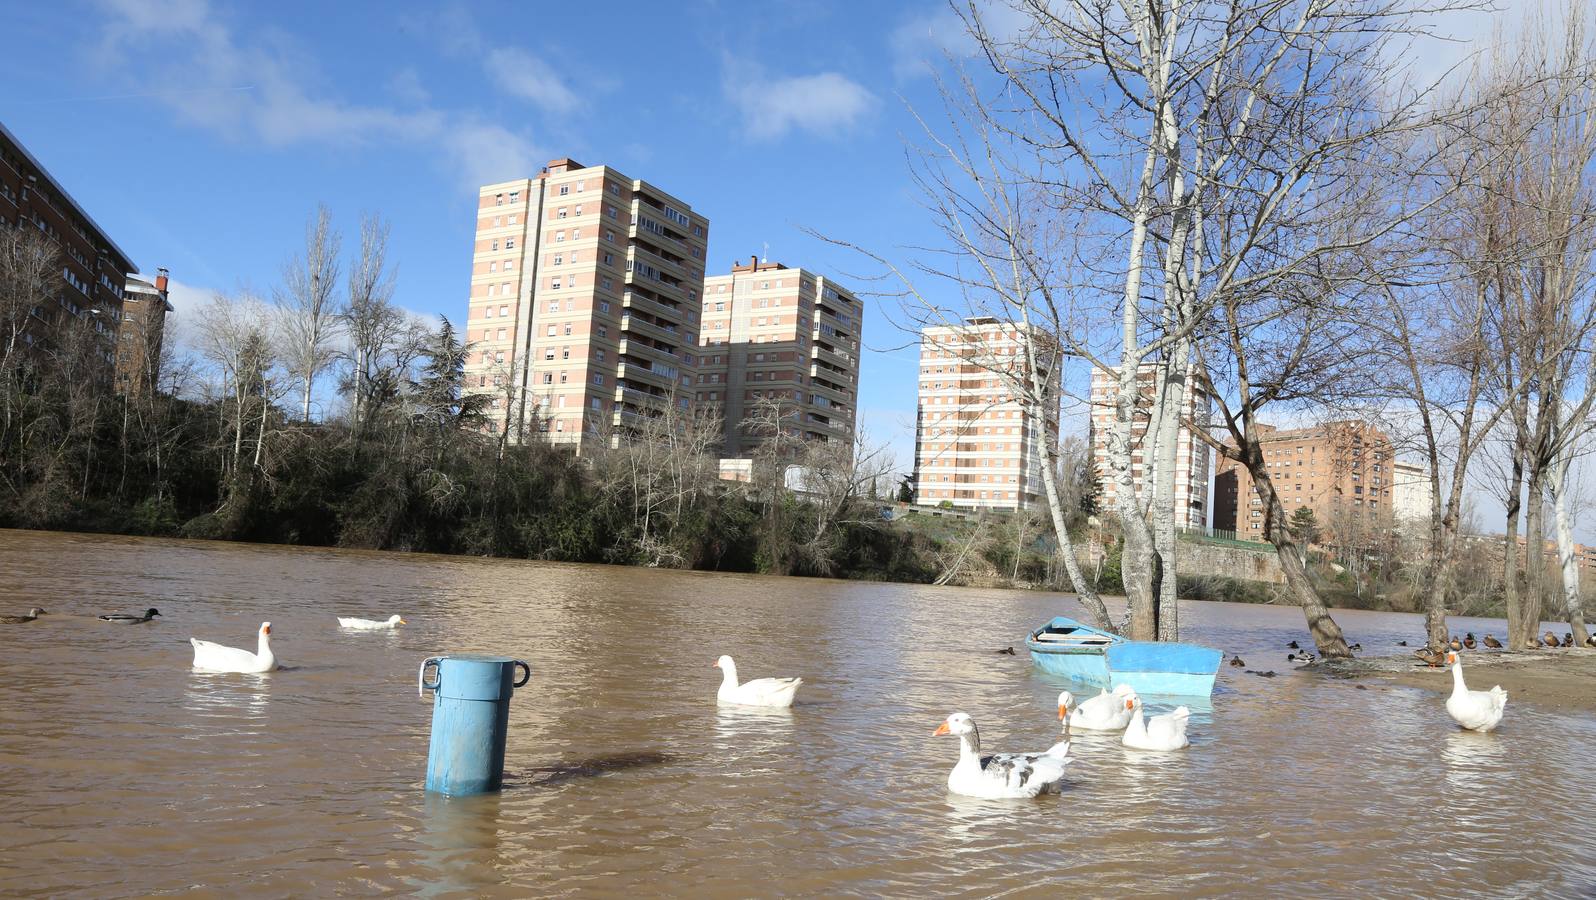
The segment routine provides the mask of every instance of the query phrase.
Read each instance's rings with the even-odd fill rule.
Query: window
[[[607,313],[610,311],[610,305],[608,301],[600,300],[599,305],[600,311]]]
[[[506,339],[506,329],[500,327],[497,332],[497,339],[501,341]]]
[[[514,260],[506,260],[503,267],[505,271],[509,271],[514,269],[515,265]]]
[[[505,246],[506,250],[515,248],[515,238],[507,238],[505,241]]]
[[[554,323],[547,326],[547,336],[556,336],[557,332],[557,327]]]
[[[576,204],[573,209],[573,215],[578,216],[582,215],[582,204]]]
[[[557,219],[563,219],[567,217],[567,208],[562,207],[557,210]]]
[[[544,358],[547,361],[552,361],[554,358],[554,351],[552,347],[545,349]]]
[[[605,277],[600,280],[604,289],[608,290],[612,289],[613,285],[612,279],[608,277]]]
[[[605,265],[613,265],[613,254],[609,252],[605,252],[603,255],[603,261]]]
[[[599,348],[595,350],[597,360],[602,361],[606,360],[606,352],[603,348]]]
[[[619,195],[620,191],[618,185],[614,183],[609,183],[608,188],[609,192],[613,195]]]
[[[513,192],[510,192],[509,197],[510,202],[514,203],[519,201],[519,194],[518,190]]]
[[[561,242],[565,241],[565,232],[562,230],[556,232],[555,239],[556,242]]]
[[[496,195],[495,200],[495,206],[503,206],[505,199],[505,195],[502,193]]]
[[[572,229],[571,236],[573,241],[580,239],[581,230],[579,229]]]
[[[600,411],[602,410],[602,404],[600,399],[595,397],[590,399],[590,404],[592,409]]]
[[[499,315],[502,317],[508,315],[508,305],[501,305],[499,308]]]
[[[495,260],[495,262],[490,262],[489,271],[491,273],[498,271],[498,264]]]
[[[568,322],[564,326],[564,334],[568,336],[572,334],[573,324]]]
[[[550,285],[551,289],[561,289],[562,284],[560,276],[554,276],[551,280]]]
[[[592,376],[592,380],[595,385],[604,385],[604,378],[603,374],[596,373]]]
[[[517,224],[517,215],[511,215],[507,217],[507,222],[509,225],[513,225]]]
[[[491,243],[491,250],[495,251],[499,250],[499,241],[494,239]]]
[[[561,358],[567,361],[570,357],[570,350],[569,345],[561,348]]]
[[[561,371],[559,374],[559,382],[562,384],[568,383],[568,373],[565,371]]]
[[[564,263],[564,258],[562,254],[555,254],[552,259],[552,265],[560,265]]]
[[[548,372],[543,374],[543,384],[548,385],[553,383],[553,374]]]
[[[561,185],[559,189],[559,195],[564,196],[569,194],[569,185]]]
[[[605,230],[605,239],[610,242],[614,242],[615,238],[613,230]]]

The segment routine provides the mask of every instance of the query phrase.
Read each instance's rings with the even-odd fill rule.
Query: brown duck
[[[1483,639],[1484,646],[1491,649],[1502,649],[1503,646],[1500,641],[1495,638],[1490,634],[1486,634]]]
[[[1474,635],[1470,632],[1465,635],[1463,642],[1463,646],[1467,649],[1472,650],[1476,648],[1477,644]]]
[[[1448,646],[1455,651],[1459,651],[1463,649],[1463,644],[1455,634],[1451,639],[1447,646]]]
[[[1543,642],[1547,648],[1557,648],[1561,646],[1560,641],[1553,632],[1547,631],[1544,635]]]
[[[47,612],[41,608],[35,607],[30,610],[28,614],[19,616],[15,615],[0,616],[0,623],[9,624],[22,624],[33,621]]]
[[[1573,634],[1571,633],[1565,633],[1561,645],[1564,648],[1572,648],[1574,645]]]
[[[1444,649],[1438,649],[1427,647],[1413,651],[1414,655],[1430,667],[1440,667],[1444,664],[1445,654]]]

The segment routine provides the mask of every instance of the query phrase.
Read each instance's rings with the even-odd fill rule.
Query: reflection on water
[[[0,630],[7,695],[0,722],[0,894],[135,896],[195,889],[289,896],[416,894],[451,896],[686,894],[711,896],[1056,893],[1272,896],[1287,890],[1335,895],[1583,894],[1596,884],[1595,792],[1585,770],[1596,747],[1596,723],[1513,703],[1498,734],[1458,731],[1435,694],[1320,678],[1288,669],[1286,642],[1306,637],[1298,610],[1194,603],[1181,610],[1189,639],[1241,655],[1270,679],[1223,667],[1212,702],[1148,697],[1148,715],[1189,705],[1191,748],[1167,754],[1125,749],[1116,735],[1075,731],[1063,794],[1029,802],[968,800],[945,791],[958,747],[930,732],[955,709],[975,716],[987,751],[1041,750],[1057,740],[1056,694],[1069,684],[1036,673],[1026,655],[995,655],[1048,616],[1080,614],[1067,599],[1037,594],[0,531],[0,607],[45,606],[56,620]],[[512,700],[507,790],[500,796],[446,800],[422,792],[431,704],[415,699],[415,668],[427,655],[477,651],[529,659],[535,676]],[[269,617],[277,655],[294,668],[257,676],[192,673],[188,635],[247,634]],[[724,651],[750,672],[801,675],[807,680],[792,710],[718,707],[712,659]],[[1379,653],[1423,635],[1419,617],[1338,612],[1348,637]],[[93,628],[69,616],[151,605],[164,612],[159,628]],[[344,633],[334,617],[399,610],[412,623],[391,632]],[[1456,631],[1501,632],[1502,624],[1459,619]],[[1562,803],[1520,802],[1553,789]]]

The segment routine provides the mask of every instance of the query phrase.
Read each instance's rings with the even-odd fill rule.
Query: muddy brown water
[[[1251,668],[1281,672],[1270,680],[1224,666],[1211,704],[1192,717],[1193,747],[1178,754],[1135,753],[1102,736],[1079,735],[1064,794],[1030,802],[978,802],[948,795],[944,782],[958,747],[930,734],[951,710],[971,713],[989,749],[1039,750],[1052,742],[1059,683],[1033,670],[1021,644],[1027,627],[1076,607],[1065,598],[1029,593],[0,531],[0,606],[50,610],[38,623],[0,627],[0,894],[126,896],[184,892],[252,896],[798,895],[1244,894],[1589,896],[1596,887],[1596,722],[1510,703],[1504,727],[1490,736],[1456,731],[1435,694],[1291,672],[1283,645],[1306,636],[1297,610],[1195,603],[1182,610],[1186,638],[1242,654]],[[422,792],[430,706],[415,694],[416,667],[425,656],[452,651],[500,651],[530,660],[534,680],[513,699],[506,790],[499,796],[449,801]],[[744,675],[804,675],[798,706],[789,712],[723,711],[714,702],[717,654],[734,654]],[[267,618],[285,670],[261,677],[191,673],[189,635],[245,646]],[[1337,612],[1339,622],[1371,652],[1421,634],[1417,616]],[[399,614],[412,623],[393,633],[344,634],[334,616]],[[77,617],[153,606],[165,615],[150,625],[117,626]],[[1459,620],[1458,630],[1493,631],[1491,623]]]

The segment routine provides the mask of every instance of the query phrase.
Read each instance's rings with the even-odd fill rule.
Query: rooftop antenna
[[[763,263],[768,263],[768,252],[769,246],[768,241],[763,242],[763,253],[761,261]]]

